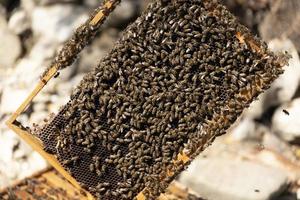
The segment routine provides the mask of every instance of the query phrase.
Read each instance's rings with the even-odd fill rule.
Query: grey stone
[[[272,119],[272,127],[273,129],[279,136],[287,141],[292,142],[299,142],[300,136],[300,118],[299,120],[300,112],[300,98],[297,98],[290,102],[283,105],[276,110]],[[285,110],[289,113],[288,114],[282,111]]]
[[[15,77],[19,77],[18,78],[17,80],[7,80],[9,81],[11,86],[16,88],[16,85],[20,85],[20,86],[28,88],[32,88],[32,85],[36,84],[41,74],[44,70],[50,63],[55,53],[55,51],[58,46],[58,44],[50,41],[45,38],[40,38],[31,49],[31,50],[27,56],[20,60],[17,64],[14,71],[14,76],[11,76],[11,79],[15,79]]]
[[[231,129],[227,131],[230,133],[232,139],[238,141],[239,141],[243,140],[248,139],[256,136],[254,136],[256,133],[255,122],[250,118],[246,118],[248,117],[239,119],[238,123],[234,123],[234,126],[230,128]]]
[[[49,113],[45,111],[34,111],[31,115],[29,121],[30,119],[31,124],[33,123],[37,124],[41,124],[46,117],[47,117]]]
[[[284,73],[272,84],[270,89],[266,91],[266,104],[276,105],[281,104],[287,102],[291,100],[295,94],[299,86],[300,80],[300,62],[299,55],[295,47],[293,42],[287,39],[276,39],[269,42],[269,47],[272,51],[276,52],[282,52],[286,51],[293,57],[289,61],[289,65],[284,67]]]
[[[43,169],[48,166],[47,162],[36,152],[34,152],[32,148],[26,143],[20,139],[18,135],[9,130],[5,127],[0,126],[0,150],[1,154],[0,159],[0,187],[6,187],[17,179],[20,179],[30,175],[39,170]],[[4,121],[0,121],[1,125]],[[21,122],[25,119],[20,119]],[[25,121],[28,122],[28,119]]]
[[[277,0],[272,2],[271,10],[262,22],[259,27],[261,35],[264,39],[268,41],[275,38],[286,37],[290,38],[294,42],[299,52],[300,50],[300,0]]]
[[[6,16],[5,10],[0,4],[0,27],[5,27],[7,25]]]
[[[57,113],[61,107],[62,106],[66,104],[68,102],[69,98],[69,92],[68,95],[64,94],[66,95],[59,94],[61,95],[52,95],[50,99],[51,103],[52,102],[54,103],[49,104],[47,108],[49,113]]]
[[[14,12],[12,16],[10,18],[8,22],[8,27],[17,34],[20,34],[29,29],[30,29],[30,22],[28,18],[27,13],[26,14],[25,10],[19,10],[15,12]]]
[[[130,21],[139,13],[139,5],[138,1],[129,0],[125,0],[121,2],[121,3],[114,11],[108,19],[107,22],[108,26],[117,27],[121,26],[128,23]]]
[[[36,0],[39,6],[40,5],[47,5],[52,4],[67,3],[73,3],[80,2],[80,0]]]
[[[48,110],[47,109],[47,107],[45,102],[36,102],[33,104],[33,108],[34,112],[39,112]]]
[[[9,68],[13,67],[14,64],[21,53],[21,45],[20,40],[17,35],[15,35],[12,31],[8,29],[8,27],[4,18],[0,15],[0,36],[1,40],[0,51],[0,68]]]
[[[90,46],[86,47],[80,55],[80,57],[78,60],[78,68],[77,73],[85,73],[91,71],[105,55],[106,54],[107,54],[109,49],[111,49],[113,45],[117,38],[117,30],[113,28],[109,28],[103,32],[99,38],[95,38],[95,39]]]
[[[34,8],[36,5],[36,0],[21,0],[21,7],[25,10],[27,14],[31,14],[34,9]]]
[[[33,173],[41,170],[44,169],[49,166],[49,165],[45,159],[37,152],[32,152],[28,157],[26,161],[21,163],[20,168],[23,170],[19,171],[18,178],[19,179],[23,179],[21,178],[27,177]]]
[[[280,194],[287,185],[287,176],[285,172],[274,168],[268,167],[252,162],[245,160],[218,158],[208,158],[206,159],[197,159],[193,161],[188,170],[182,173],[179,180],[184,184],[196,192],[202,197],[206,199],[213,200],[268,200]]]
[[[20,170],[18,163],[14,161],[12,161],[8,163],[7,162],[5,163],[0,162],[0,170],[4,175],[5,173],[5,176],[7,180],[6,184],[11,184],[12,180],[13,180],[17,179],[18,175],[18,173]]]
[[[13,147],[19,143],[19,138],[17,138],[17,135],[12,132],[13,131],[0,129],[0,140],[1,154],[0,161],[8,163],[12,160],[13,156]]]
[[[35,36],[45,37],[49,41],[60,43],[68,39],[75,29],[86,20],[88,16],[87,17],[86,11],[83,7],[66,4],[60,5],[62,4],[54,4],[54,5],[43,7],[44,6],[35,7],[32,13],[31,20],[32,18],[32,29]]]
[[[9,180],[7,176],[3,173],[0,171],[0,189],[4,188],[5,186],[9,185]],[[1,163],[0,161],[0,170],[2,168],[1,165],[5,166],[5,163]]]
[[[9,2],[9,0],[0,0],[0,5],[7,6],[7,5]]]
[[[75,86],[77,86],[83,77],[83,74],[79,73],[79,74],[69,80],[68,79],[68,84],[61,83],[57,84],[56,89],[59,97],[65,97],[65,98],[61,101],[65,101],[66,95],[66,94],[70,95],[73,88],[74,90]]]
[[[26,159],[28,155],[30,155],[33,151],[33,150],[25,141],[19,140],[18,148],[13,152],[13,159],[15,160]]]
[[[289,182],[294,182],[300,179],[300,163],[295,158],[294,160],[288,157],[285,152],[279,153],[278,153],[274,151],[267,148],[264,149],[256,152],[250,159],[254,159],[255,161],[267,166],[273,167],[279,169],[283,171],[285,171],[288,176]]]
[[[265,131],[262,142],[264,148],[271,150],[284,157],[291,161],[295,161],[296,160],[296,156],[295,155],[294,150],[292,150],[289,144],[277,135],[269,130],[270,131]]]
[[[299,86],[300,78],[300,61],[298,53],[295,47],[291,41],[287,39],[276,39],[269,42],[269,47],[272,51],[277,52],[282,52],[286,51],[293,57],[289,61],[289,65],[284,67],[285,71],[277,80],[275,80],[271,87],[258,97],[258,100],[251,103],[249,108],[244,112],[244,116],[252,118],[258,118],[269,108],[273,106],[277,106],[283,103],[285,103],[291,100],[295,94]]]
[[[2,114],[7,113],[11,113],[17,110],[17,109],[25,99],[27,97],[28,93],[28,91],[27,90],[17,89],[12,90],[11,88],[4,88],[3,93],[1,97],[0,112]]]

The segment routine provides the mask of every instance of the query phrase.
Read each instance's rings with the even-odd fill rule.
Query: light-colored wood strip
[[[81,188],[79,184],[76,180],[76,179],[71,176],[60,164],[59,162],[55,157],[55,156],[44,151],[42,145],[40,141],[38,140],[32,135],[25,130],[24,130],[13,124],[8,124],[9,127],[13,130],[26,142],[36,151],[39,153],[60,173],[78,189],[85,193],[87,197],[87,199],[92,200],[94,199],[91,194]]]
[[[32,101],[35,96],[39,93],[51,78],[56,74],[57,70],[56,66],[53,66],[42,79],[41,79],[33,90],[25,100],[18,108],[13,114],[10,118],[7,123],[11,124],[12,123],[16,120],[19,115],[25,110]]]
[[[60,188],[66,191],[68,195],[73,196],[77,196],[75,195],[81,196],[82,199],[85,196],[80,195],[80,190],[79,190],[74,187],[69,183],[65,180],[58,176],[55,172],[51,171],[46,173],[45,173],[41,176],[48,180],[46,181],[55,187]]]
[[[105,16],[103,12],[103,10],[100,10],[94,17],[90,22],[89,24],[93,26],[94,26],[100,22],[102,19],[103,21],[103,17]],[[104,9],[109,9],[114,5],[109,1],[107,1],[104,5]]]

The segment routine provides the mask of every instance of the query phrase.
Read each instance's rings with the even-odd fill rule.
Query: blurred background
[[[230,129],[227,134],[219,138],[196,159],[186,171],[181,174],[177,181],[181,184],[191,189],[201,197],[210,200],[262,200],[266,199],[285,200],[293,200],[300,199],[300,64],[299,56],[300,48],[300,0],[221,0],[236,15],[239,21],[250,29],[255,34],[263,38],[273,51],[287,51],[293,56],[284,74],[273,85],[269,90],[262,95],[250,106]],[[101,1],[95,0],[0,0],[0,189],[6,187],[19,180],[47,167],[48,163],[35,152],[15,134],[5,126],[5,122],[11,113],[15,111],[20,104],[34,87],[44,69],[49,65],[57,51],[70,36],[73,30],[86,20],[90,11],[97,7]],[[80,81],[84,74],[92,69],[110,49],[128,24],[136,19],[145,8],[150,0],[123,0],[121,4],[109,18],[92,44],[84,50],[72,66],[62,71],[59,77],[51,81],[35,99],[32,105],[18,120],[32,128],[33,123],[39,124],[51,113],[57,112],[59,108],[67,102],[72,88]]]

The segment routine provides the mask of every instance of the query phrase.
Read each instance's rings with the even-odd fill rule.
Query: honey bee
[[[252,94],[245,100],[238,95],[243,88],[251,90],[258,73],[264,80],[264,89],[281,71],[274,69],[274,73],[269,72],[272,61],[267,52],[263,61],[261,55],[252,52],[250,45],[240,44],[236,37],[236,31],[247,32],[238,25],[236,21],[227,19],[232,17],[221,8],[215,9],[216,3],[205,0],[203,4],[187,1],[175,1],[163,0],[152,4],[147,12],[135,23],[127,29],[117,45],[113,49],[110,54],[101,61],[92,72],[86,75],[81,83],[74,91],[63,115],[62,127],[57,128],[59,137],[55,134],[48,139],[57,138],[52,143],[48,142],[49,147],[56,148],[58,157],[71,153],[75,155],[85,154],[91,160],[87,165],[100,183],[109,175],[119,177],[120,181],[116,179],[96,186],[86,183],[87,190],[94,193],[100,200],[104,197],[110,199],[116,196],[122,199],[131,199],[147,186],[150,190],[144,192],[154,199],[167,185],[174,177],[161,178],[169,169],[177,173],[185,168],[187,164],[179,162],[174,166],[178,153],[186,150],[191,155],[196,155],[214,137],[223,133],[256,95]],[[61,68],[67,65],[75,54],[88,42],[90,38],[82,38],[83,33],[94,34],[98,26],[86,24],[76,31],[77,37],[67,47],[68,52],[61,54],[57,59]],[[79,157],[75,156],[70,159],[65,167],[73,173]],[[169,10],[175,10],[185,13],[184,15],[175,15],[164,14]],[[74,152],[77,148],[83,150],[78,154]],[[115,170],[111,170],[112,165]]]

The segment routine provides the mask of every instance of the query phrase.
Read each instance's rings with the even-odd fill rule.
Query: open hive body
[[[84,196],[79,193],[77,189],[65,180],[58,172],[51,168],[49,168],[38,172],[22,180],[15,183],[7,188],[0,189],[0,199],[3,200],[62,200],[81,200],[85,198]]]
[[[0,199],[3,200],[61,200],[80,200],[85,199],[85,196],[81,194],[78,190],[58,173],[55,169],[51,168],[47,168],[21,180],[16,182],[12,185],[6,188],[0,189]],[[194,192],[176,182],[172,182],[164,193],[164,197],[158,200],[204,200],[196,196]]]
[[[6,188],[0,189],[0,199],[3,200],[66,200],[82,200],[86,199],[85,196],[80,193],[77,188],[76,188],[65,179],[56,170],[52,168],[48,168],[38,172],[26,178],[16,182],[12,185]],[[176,182],[172,182],[169,186],[164,194],[164,198],[160,198],[159,200],[204,200],[195,196],[194,192]]]
[[[207,0],[157,0],[150,4],[147,10],[131,25],[125,31],[122,37],[111,51],[92,72],[87,74],[73,92],[69,101],[60,111],[49,124],[44,127],[38,135],[44,146],[44,150],[55,155],[61,165],[81,186],[95,197],[103,200],[114,199],[155,199],[177,175],[188,166],[191,160],[213,141],[216,136],[223,134],[249,104],[283,72],[282,68],[286,63],[286,57],[279,57],[268,51],[266,45],[258,39],[252,36],[248,30],[237,22],[235,18],[222,6],[215,1]]]

